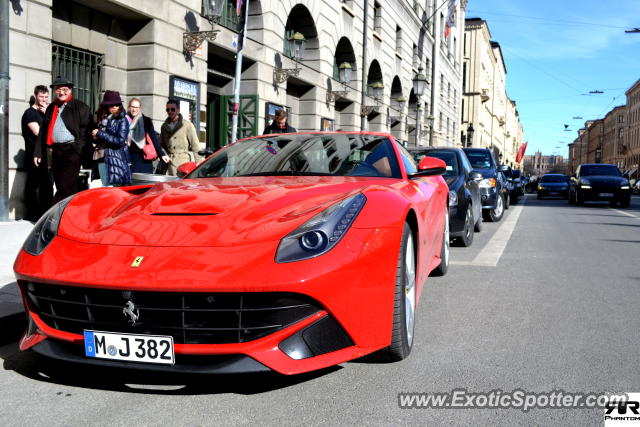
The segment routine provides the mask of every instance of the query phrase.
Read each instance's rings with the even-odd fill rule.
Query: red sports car
[[[28,328],[19,346],[53,358],[98,365],[187,372],[237,373],[273,370],[287,375],[331,366],[378,351],[391,361],[406,358],[413,345],[415,308],[429,273],[446,274],[449,259],[447,202],[448,188],[441,175],[446,169],[442,160],[426,157],[417,166],[409,153],[388,134],[335,132],[269,135],[241,140],[216,152],[181,180],[150,185],[87,190],[58,203],[39,220],[13,265],[28,315]]]

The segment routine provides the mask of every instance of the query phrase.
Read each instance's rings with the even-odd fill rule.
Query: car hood
[[[189,179],[158,184],[152,187],[102,188],[79,193],[67,206],[63,214],[58,234],[62,237],[85,243],[144,246],[227,246],[235,244],[278,240],[321,211],[339,200],[364,189],[387,184],[388,180],[348,177],[249,177],[245,178],[227,178]]]
[[[477,169],[474,168],[473,170],[482,174],[484,178],[494,178],[496,175],[496,170],[494,169],[487,169],[483,168]]]
[[[594,184],[599,185],[612,186],[616,186],[629,185],[629,181],[626,178],[614,176],[604,176],[594,175],[592,176],[584,176],[580,178],[580,182],[588,182],[592,185]]]
[[[568,187],[568,183],[546,182],[540,182],[539,185],[543,187],[556,188],[564,187]]]

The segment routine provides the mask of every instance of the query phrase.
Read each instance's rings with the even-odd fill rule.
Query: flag
[[[525,143],[521,145],[518,151],[516,158],[516,163],[520,163],[522,160],[524,156],[528,142],[525,142]]]
[[[452,27],[455,27],[456,22],[457,0],[450,0],[447,18],[445,26],[444,33],[446,39],[449,35]]]
[[[240,16],[241,14],[243,4],[243,0],[237,0],[236,11],[237,16]]]

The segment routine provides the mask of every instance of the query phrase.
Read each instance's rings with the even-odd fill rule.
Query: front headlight
[[[489,179],[484,179],[479,182],[479,187],[482,188],[493,188],[496,186],[496,182],[495,178],[491,178]]]
[[[581,189],[590,189],[593,188],[589,185],[583,185],[585,184],[581,185]]]
[[[453,191],[449,191],[449,206],[452,207],[457,206],[458,202],[458,198],[457,193]]]
[[[538,190],[542,190],[543,188],[542,184],[541,186],[540,184],[538,187]]]
[[[630,186],[628,185],[623,185],[625,186],[621,186],[620,189],[623,190],[629,190],[630,188]]]
[[[352,224],[366,202],[366,198],[363,194],[359,193],[339,202],[322,211],[290,233],[281,240],[276,253],[276,262],[283,263],[303,260],[319,256],[331,250],[340,240]]]
[[[72,195],[53,206],[38,220],[33,229],[25,241],[23,248],[27,253],[36,256],[42,253],[44,250],[57,234],[62,214],[65,208],[72,198]]]

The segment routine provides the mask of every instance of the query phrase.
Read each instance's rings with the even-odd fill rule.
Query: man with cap
[[[53,101],[46,110],[43,123],[34,152],[34,162],[38,167],[43,160],[50,165],[56,188],[56,193],[53,199],[54,204],[77,192],[77,186],[81,164],[81,155],[83,147],[88,143],[93,125],[89,108],[85,103],[74,98],[72,94],[73,83],[64,77],[58,76],[50,86],[53,91]]]

